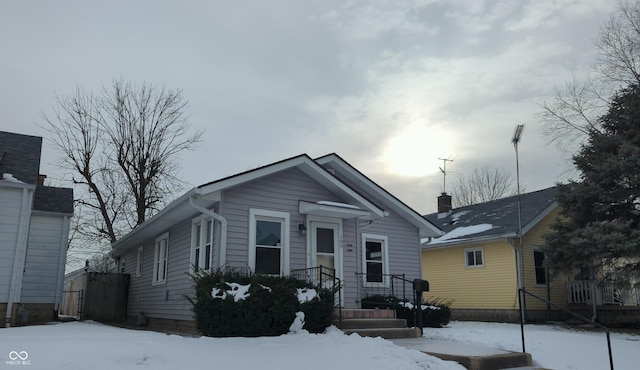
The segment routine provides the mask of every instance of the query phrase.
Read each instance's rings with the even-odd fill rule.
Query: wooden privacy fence
[[[126,274],[87,272],[74,277],[65,283],[65,288],[60,310],[60,315],[72,316],[80,320],[88,319],[107,322],[116,322],[125,320],[127,297],[130,275]]]

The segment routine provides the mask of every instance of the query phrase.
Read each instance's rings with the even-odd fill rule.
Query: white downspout
[[[190,205],[195,209],[204,214],[207,215],[220,222],[221,226],[220,256],[219,264],[221,268],[226,262],[227,233],[228,226],[228,222],[224,217],[218,214],[213,211],[196,204],[196,196],[190,196],[189,201]]]
[[[5,327],[9,328],[11,324],[12,310],[13,303],[20,301],[24,269],[26,258],[26,252],[27,246],[33,194],[34,189],[24,188],[22,197],[20,218],[17,233],[16,246],[13,263],[12,273],[9,288],[5,320]]]

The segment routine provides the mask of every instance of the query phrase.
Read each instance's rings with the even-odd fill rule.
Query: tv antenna
[[[437,159],[443,161],[443,166],[439,168],[443,175],[443,193],[446,193],[446,174],[447,176],[446,166],[447,162],[453,162],[453,159],[439,158]]]

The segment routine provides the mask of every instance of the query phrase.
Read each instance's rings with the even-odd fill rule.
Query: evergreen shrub
[[[314,333],[322,332],[331,324],[333,309],[333,295],[332,290],[316,287],[307,282],[290,277],[280,277],[257,275],[248,276],[231,272],[214,271],[192,275],[195,282],[195,298],[190,298],[198,330],[205,336],[220,337],[242,336],[246,337],[271,336],[285,334],[294,320],[296,312],[301,311],[305,313],[305,322],[304,329]],[[297,288],[314,288],[319,295],[307,302],[300,303],[297,297]],[[229,292],[233,288],[226,283],[245,286],[250,284],[246,298],[237,300]],[[214,288],[218,289],[218,295],[214,298],[211,293]]]
[[[415,327],[415,311],[412,302],[404,302],[395,296],[375,295],[362,298],[361,307],[364,309],[371,309],[375,308],[384,309],[395,309],[397,319],[405,319],[407,322],[407,327]],[[446,325],[450,322],[451,312],[449,304],[439,301],[433,302],[427,301],[422,304],[423,327],[434,327],[438,328]]]

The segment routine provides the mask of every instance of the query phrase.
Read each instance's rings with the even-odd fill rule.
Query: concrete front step
[[[342,329],[360,329],[383,328],[407,328],[406,320],[402,319],[374,318],[372,319],[343,319],[341,325],[338,320],[334,320],[334,325],[338,326]]]
[[[381,337],[387,339],[412,338],[419,338],[421,335],[420,330],[416,328],[380,328],[358,329],[341,329],[346,334],[351,334],[356,333],[364,337]]]
[[[342,319],[354,319],[377,318],[389,318],[394,319],[396,316],[395,310],[385,309],[342,309]],[[335,309],[333,315],[334,319],[338,319],[340,314],[339,310]]]
[[[538,369],[532,366],[532,359],[530,353],[512,352],[483,346],[475,344],[453,342],[441,340],[434,340],[423,337],[415,339],[393,339],[392,342],[397,345],[420,351],[447,361],[455,361],[459,363],[469,370],[487,370],[519,368],[528,369]]]

